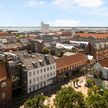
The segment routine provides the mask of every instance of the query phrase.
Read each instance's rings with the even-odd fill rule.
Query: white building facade
[[[22,62],[23,62],[22,67],[22,79],[23,93],[30,93],[37,90],[42,88],[51,84],[55,81],[56,75],[56,63],[54,59],[51,55],[35,54],[31,55],[33,54],[24,54],[24,56]]]
[[[44,87],[49,85],[53,83],[54,79],[56,76],[56,63],[54,63],[49,65],[48,65],[37,68],[35,68],[31,70],[30,69],[27,73],[27,79],[28,77],[27,82],[27,93],[29,93],[37,90]]]

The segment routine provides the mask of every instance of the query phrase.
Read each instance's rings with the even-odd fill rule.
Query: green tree
[[[63,88],[58,92],[57,93],[55,99],[55,106],[58,108],[84,108],[84,97],[81,92],[76,92],[73,88],[69,87],[67,88]]]
[[[94,80],[90,79],[89,78],[86,82],[88,87],[91,87],[95,85],[94,82]]]
[[[49,54],[50,53],[50,49],[44,47],[42,50],[42,53],[45,54]]]
[[[99,89],[99,87],[95,85],[91,87],[88,89],[88,95],[94,94],[98,93]]]
[[[63,50],[64,49],[58,49],[56,52],[56,56],[58,57],[62,57],[64,53]]]
[[[108,104],[108,90],[105,90],[103,94],[103,96],[107,102]]]
[[[85,101],[86,105],[87,108],[108,108],[108,104],[105,98],[99,94],[91,94],[91,95],[87,97]]]
[[[24,108],[46,108],[48,107],[43,104],[46,98],[46,96],[40,95],[36,95],[38,96],[34,96],[32,99],[28,99],[24,104]]]

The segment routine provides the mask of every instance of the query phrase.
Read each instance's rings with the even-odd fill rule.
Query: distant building
[[[87,38],[91,37],[97,39],[107,39],[108,37],[108,33],[76,33],[75,35],[83,38]]]
[[[59,49],[65,49],[67,51],[71,51],[76,48],[71,44],[66,44],[56,43],[56,48]]]
[[[23,49],[27,50],[29,52],[34,52],[32,53],[38,52],[42,52],[43,46],[43,40],[35,39],[21,38],[19,40],[23,47]]]
[[[83,47],[87,46],[89,42],[81,41],[76,41],[70,40],[70,43],[75,46],[79,47]]]
[[[32,42],[33,47],[35,50],[35,52],[41,53],[44,46],[44,44],[43,40],[35,39],[34,40],[30,40],[31,44]]]
[[[20,42],[12,43],[14,42],[11,43],[7,44],[9,43],[4,44],[3,51],[13,51],[22,50],[23,48],[23,47]]]
[[[92,42],[88,44],[86,48],[86,53],[93,56],[96,60],[101,60],[108,57],[108,43],[102,42]]]
[[[50,30],[49,24],[44,24],[42,21],[41,24],[41,32],[45,34],[49,33],[49,28]]]

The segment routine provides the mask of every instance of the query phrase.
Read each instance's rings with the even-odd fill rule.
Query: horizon
[[[50,26],[50,28],[108,28],[108,26]],[[0,28],[36,28],[34,27],[39,28],[42,26],[0,26]]]

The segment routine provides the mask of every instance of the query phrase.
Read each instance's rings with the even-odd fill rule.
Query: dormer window
[[[44,66],[44,61],[43,60],[39,60],[40,65],[43,66]]]
[[[32,60],[32,64],[34,68],[37,68],[37,63],[33,61]]]

